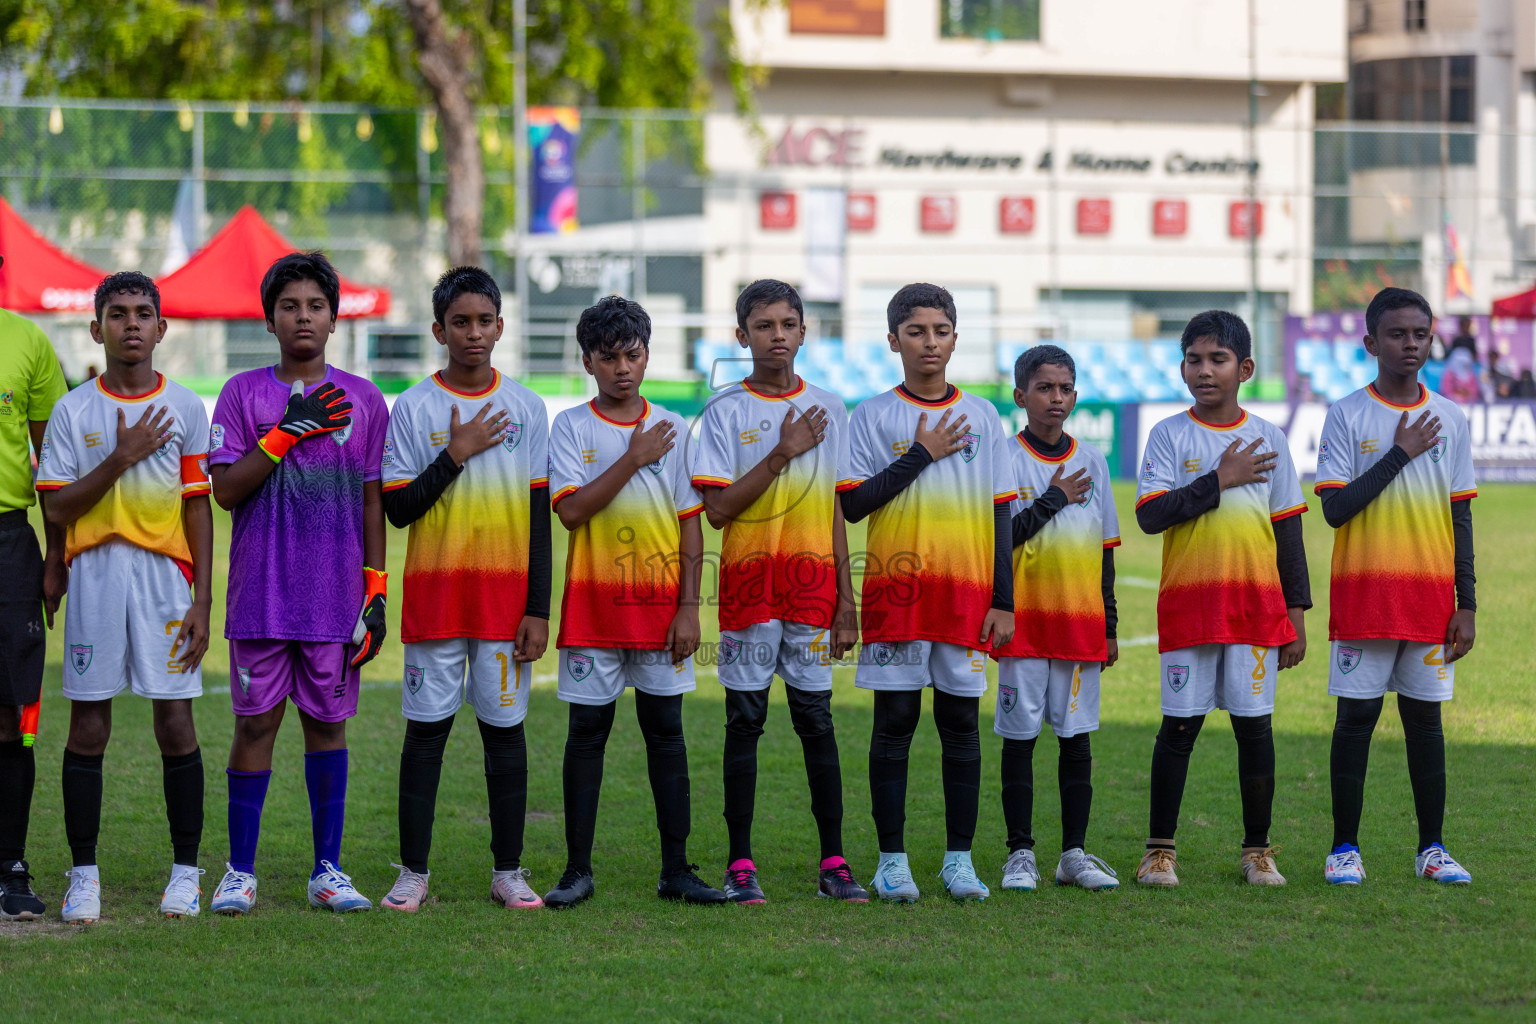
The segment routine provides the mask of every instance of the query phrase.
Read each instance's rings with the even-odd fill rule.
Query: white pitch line
[[[1159,589],[1160,583],[1158,580],[1135,576],[1124,576],[1116,575],[1116,583],[1134,587],[1150,589]]]

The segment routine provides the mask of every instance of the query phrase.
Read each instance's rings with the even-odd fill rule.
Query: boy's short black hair
[[[1224,310],[1206,310],[1190,319],[1183,331],[1180,342],[1181,353],[1186,353],[1193,344],[1202,338],[1211,337],[1219,347],[1232,351],[1239,361],[1252,358],[1252,341],[1248,327],[1239,316]]]
[[[578,343],[584,356],[600,352],[627,348],[631,343],[637,341],[648,350],[651,328],[651,318],[639,303],[616,295],[609,295],[584,310],[579,318],[576,331]]]
[[[500,289],[489,273],[479,267],[462,266],[450,269],[440,276],[432,291],[432,303],[434,318],[439,325],[443,325],[448,308],[460,296],[466,294],[482,295],[490,301],[500,316],[502,299]]]
[[[736,315],[739,327],[745,332],[748,318],[755,309],[781,302],[787,302],[804,323],[804,310],[802,301],[796,289],[787,283],[774,279],[760,279],[747,286],[739,295],[736,301]]]
[[[1048,365],[1064,366],[1072,375],[1075,385],[1075,363],[1070,354],[1058,346],[1051,344],[1042,344],[1031,347],[1019,355],[1015,364],[1015,385],[1020,390],[1027,390],[1031,380],[1041,367]]]
[[[900,288],[889,302],[887,309],[888,330],[892,335],[896,334],[901,323],[905,322],[916,308],[930,308],[939,310],[946,315],[953,327],[957,324],[956,307],[952,296],[948,290],[940,286],[927,283],[913,283]]]
[[[160,314],[160,294],[153,280],[143,273],[132,271],[125,271],[112,274],[102,279],[96,289],[94,298],[95,312],[97,321],[101,320],[108,300],[113,294],[140,295],[147,297],[153,305],[157,318]]]
[[[323,252],[322,251],[294,252],[280,258],[270,266],[261,283],[261,295],[264,314],[267,321],[273,321],[277,298],[286,286],[297,281],[310,280],[317,283],[330,304],[333,319],[339,314],[339,278],[333,266]]]
[[[1374,337],[1381,319],[1388,311],[1404,308],[1416,308],[1425,314],[1433,325],[1435,318],[1429,303],[1421,294],[1413,290],[1397,287],[1387,287],[1378,292],[1371,301],[1366,312],[1366,321],[1367,333]]]

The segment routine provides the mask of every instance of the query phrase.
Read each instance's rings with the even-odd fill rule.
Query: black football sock
[[[1359,847],[1358,833],[1363,809],[1363,797],[1372,735],[1383,706],[1383,698],[1363,699],[1340,697],[1337,702],[1336,720],[1331,742],[1330,773],[1334,827],[1333,850],[1344,844]]]
[[[1007,835],[1007,843],[1010,854],[1021,849],[1033,849],[1035,841],[1032,832],[1032,815],[1034,794],[1032,760],[1037,738],[1023,739],[1003,738],[1000,761],[1001,797]]]
[[[435,814],[435,807],[442,769],[444,751],[454,722],[453,715],[435,722],[407,721],[400,761],[398,807],[401,863],[409,870],[418,874],[427,874]]]
[[[96,861],[96,847],[100,826],[103,786],[103,755],[84,755],[75,753],[66,747],[63,754],[62,773],[62,791],[67,841],[71,850],[73,866],[95,865]]]
[[[10,862],[24,860],[36,771],[34,748],[24,745],[20,737],[15,740],[0,742],[0,861]]]
[[[809,691],[786,685],[786,693],[793,728],[801,740],[813,817],[817,824],[821,860],[842,856],[842,831],[843,810],[839,753],[832,720],[830,691]]]
[[[877,830],[880,853],[904,853],[904,829],[909,750],[921,712],[921,691],[875,691],[873,721],[868,768],[872,813]]]
[[[604,767],[605,747],[614,721],[615,702],[594,706],[573,703],[569,705],[568,737],[565,749],[562,773],[565,814],[565,833],[567,849],[567,868],[591,874],[593,842]]]
[[[1444,737],[1441,720],[1440,702],[1423,701],[1398,694],[1398,707],[1404,730],[1409,774],[1412,787],[1419,830],[1419,853],[1435,843],[1441,843],[1447,790]]]
[[[973,842],[978,818],[981,763],[978,718],[979,698],[958,696],[934,689],[934,718],[942,747],[942,779],[946,811],[946,851],[970,851]]]
[[[172,756],[162,755],[163,786],[167,817],[173,849],[173,864],[196,867],[204,821],[204,768],[200,748],[186,754]]]
[[[1062,850],[1085,848],[1093,791],[1091,782],[1092,760],[1090,732],[1059,739],[1058,766],[1058,785],[1061,804],[1062,836]]]
[[[1232,716],[1231,721],[1238,749],[1238,770],[1244,829],[1243,848],[1268,847],[1275,786],[1275,754],[1270,714],[1258,716]]]
[[[766,720],[769,692],[767,688],[753,691],[726,690],[726,718],[723,763],[724,816],[728,833],[728,865],[743,859],[751,860],[751,838],[757,775],[757,746]]]
[[[522,723],[505,727],[493,726],[477,719],[484,750],[484,764],[491,832],[491,848],[494,860],[494,871],[514,870],[520,866],[526,815],[528,764],[525,735]]]
[[[687,755],[681,715],[682,695],[657,696],[636,691],[637,717],[646,747],[648,773],[655,803],[663,873],[678,871],[688,866],[686,846],[691,824],[691,802]]]
[[[1172,848],[1187,776],[1190,757],[1205,716],[1177,717],[1165,715],[1155,741],[1150,776],[1150,815],[1148,848]]]

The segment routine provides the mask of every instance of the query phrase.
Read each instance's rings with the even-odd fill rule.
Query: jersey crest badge
[[[1348,674],[1356,668],[1362,659],[1363,651],[1357,648],[1341,646],[1337,649],[1337,664],[1342,674]]]
[[[1000,707],[1005,714],[1011,712],[1017,704],[1017,688],[1010,686],[999,686],[999,695]]]
[[[424,672],[422,668],[407,664],[405,668],[404,681],[409,692],[413,695],[419,692],[424,680]]]
[[[722,637],[720,644],[720,665],[735,664],[740,658],[743,646],[742,642],[739,638],[729,637]]]
[[[503,434],[501,443],[504,450],[510,453],[516,449],[520,443],[523,433],[523,425],[519,423],[509,423]]]
[[[1094,483],[1091,479],[1081,500],[1081,504],[1086,505],[1091,502],[1094,494]]]
[[[173,430],[168,434],[166,442],[154,453],[157,459],[162,458],[169,453],[173,445],[176,445],[180,439],[180,432]]]
[[[968,463],[974,459],[979,449],[980,437],[976,432],[968,432],[962,439],[963,446],[960,451],[963,460]]]
[[[83,675],[87,671],[93,660],[93,645],[72,645],[69,649],[70,661],[78,675]]]
[[[890,664],[896,653],[896,646],[893,642],[881,641],[872,645],[871,658],[876,665],[883,667]]]
[[[354,424],[350,422],[346,426],[332,433],[332,437],[338,446],[343,446],[352,434]]]
[[[1188,665],[1169,665],[1167,672],[1168,684],[1171,690],[1176,693],[1180,692],[1188,682],[1190,671]]]
[[[593,668],[593,660],[591,656],[574,652],[567,654],[567,667],[572,677],[578,681],[585,679],[591,672]]]
[[[1447,449],[1448,439],[1446,435],[1440,435],[1436,439],[1434,444],[1429,451],[1430,459],[1437,464],[1441,459]]]
[[[660,475],[665,465],[669,453],[664,453],[659,459],[647,465],[647,467],[653,474]]]
[[[237,668],[237,678],[243,694],[248,694],[250,687],[250,670],[247,668]]]

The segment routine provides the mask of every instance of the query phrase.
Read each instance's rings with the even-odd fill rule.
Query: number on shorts
[[[809,652],[816,656],[817,664],[823,666],[830,664],[829,647],[825,640],[826,630],[820,630],[812,641],[808,648]]]
[[[1078,709],[1078,700],[1081,688],[1081,663],[1076,663],[1074,667],[1071,685],[1071,701],[1069,707],[1069,713],[1075,713]]]
[[[505,652],[497,651],[495,657],[500,666],[500,694],[499,707],[517,707],[518,695],[522,667],[520,663],[513,666],[513,689],[508,692],[508,676],[509,660]]]
[[[973,649],[968,648],[968,656],[970,659],[970,670],[973,672],[985,672],[986,664],[986,659],[985,655],[978,656],[979,652]]]
[[[181,674],[182,666],[176,656],[179,645],[178,641],[173,639],[169,657],[166,666],[168,674]],[[175,637],[183,623],[183,620],[170,620],[165,625],[165,632],[167,636]]]
[[[1434,645],[1429,648],[1422,660],[1426,666],[1437,667],[1437,679],[1442,681],[1447,678],[1447,669],[1444,659],[1444,647],[1440,645]]]
[[[1268,647],[1252,646],[1251,650],[1255,659],[1255,665],[1251,674],[1252,682],[1252,695],[1259,696],[1263,694],[1263,684],[1267,674],[1265,660],[1269,651]]]

